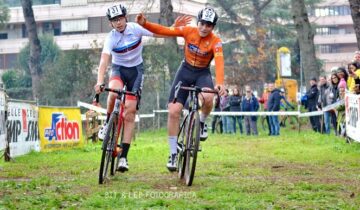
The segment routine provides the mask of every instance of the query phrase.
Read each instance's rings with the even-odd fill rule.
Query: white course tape
[[[324,112],[327,111],[335,109],[340,106],[344,104],[344,100],[342,100],[335,103],[325,107],[322,110],[318,111],[303,113],[301,113],[297,111],[289,111],[267,112],[262,111],[258,112],[211,112],[210,115],[225,116],[284,116],[286,115],[291,116],[306,117],[323,115]],[[106,114],[106,109],[102,108],[89,104],[78,101],[78,105],[103,114]],[[155,113],[168,113],[168,110],[153,110],[153,114],[146,114],[136,115],[136,121],[138,121],[140,117],[141,118],[151,118],[155,117]]]
[[[277,115],[280,116],[289,115],[298,116],[299,114],[299,112],[292,111],[290,112],[281,111],[279,112],[211,112],[210,116],[211,115],[224,116],[273,116]]]

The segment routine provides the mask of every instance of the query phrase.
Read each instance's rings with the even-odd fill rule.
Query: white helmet
[[[111,20],[118,16],[126,16],[127,12],[125,7],[120,4],[119,5],[115,5],[107,9],[106,16],[107,16],[109,20]]]

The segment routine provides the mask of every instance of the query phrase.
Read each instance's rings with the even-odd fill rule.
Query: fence
[[[58,149],[81,146],[82,142],[82,123],[83,121],[86,129],[85,135],[95,140],[99,125],[99,120],[104,120],[106,111],[105,109],[81,102],[78,102],[78,107],[67,108],[65,107],[37,107],[34,102],[7,99],[4,91],[0,88],[0,154],[4,154],[6,161],[10,158],[25,154],[31,151],[50,151]],[[265,116],[269,115],[288,116],[294,116],[300,119],[306,117],[323,115],[324,112],[345,105],[345,109],[344,113],[347,136],[360,143],[360,95],[346,94],[344,101],[341,101],[326,107],[321,111],[302,113],[298,111],[286,112],[212,112],[211,115],[228,116]],[[166,126],[167,120],[167,110],[153,110],[153,113],[147,114],[141,114],[136,116],[137,128],[137,133],[146,128],[158,129]],[[93,111],[84,115],[80,115],[80,106]]]

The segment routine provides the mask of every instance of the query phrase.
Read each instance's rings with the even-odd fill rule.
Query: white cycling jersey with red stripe
[[[125,31],[121,33],[114,29],[110,31],[106,38],[103,49],[102,53],[111,54],[112,56],[112,63],[122,66],[131,67],[139,65],[143,62],[142,55],[142,50],[143,46],[142,41],[142,36],[153,36],[153,33],[152,33],[135,23],[127,23]]]

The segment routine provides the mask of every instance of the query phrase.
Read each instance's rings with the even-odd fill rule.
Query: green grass
[[[108,184],[98,185],[98,172],[101,148],[100,144],[86,144],[84,148],[50,153],[33,153],[20,157],[9,163],[0,162],[0,209],[55,209],[62,208],[79,209],[100,208],[104,209],[121,208],[130,209],[285,209],[359,209],[360,203],[360,143],[346,144],[344,139],[317,134],[307,131],[301,132],[286,130],[278,137],[269,137],[264,134],[257,137],[249,137],[237,135],[210,135],[209,139],[202,145],[202,151],[199,155],[193,186],[188,187],[178,180],[177,174],[168,172],[165,166],[168,154],[166,131],[161,131],[140,133],[131,147],[129,158],[130,171],[123,174],[118,173]]]

